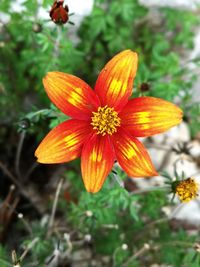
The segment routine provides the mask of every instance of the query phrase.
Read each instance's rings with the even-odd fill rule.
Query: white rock
[[[25,10],[25,6],[24,8],[23,5],[22,5],[24,1],[25,0],[19,0],[15,1],[12,1],[11,5],[11,9],[14,13],[15,12],[19,13]]]
[[[170,216],[172,211],[172,207],[170,206],[165,206],[161,208],[161,210],[168,218]]]
[[[181,177],[183,172],[185,176],[187,178],[193,176],[193,174],[197,173],[199,170],[195,162],[190,160],[187,156],[183,155],[180,161],[180,155],[177,155],[173,153],[170,156],[170,158],[168,164],[164,169],[166,171],[172,176],[174,175],[174,165],[176,165],[176,170],[177,174]]]
[[[190,132],[187,123],[183,122],[178,125],[172,128],[168,131],[164,133],[155,135],[153,136],[152,137],[153,142],[158,143],[156,144],[161,144],[161,143],[169,145],[173,144],[177,142],[186,142],[190,140]]]
[[[200,100],[200,89],[199,85],[200,83],[199,72],[199,68],[196,67],[194,63],[191,62],[189,65],[189,66],[193,73],[196,73],[198,78],[197,79],[194,84],[193,87],[192,101],[195,102],[199,102]],[[194,39],[194,47],[192,51],[190,53],[188,57],[188,59],[193,59],[197,57],[200,57],[200,30],[198,30]]]
[[[93,7],[94,1],[95,0],[89,0],[85,1],[79,0],[67,0],[66,3],[70,8],[70,13],[72,12],[73,14],[73,12],[78,15],[85,16],[89,15],[91,12]]]
[[[157,170],[160,169],[162,163],[166,154],[166,150],[164,150],[154,147],[156,148],[152,147],[150,148],[148,148],[148,152],[150,156],[150,157],[152,160],[154,166]]]
[[[122,247],[121,245],[122,250],[127,250],[128,248],[128,246],[125,242],[123,245],[122,243]]]
[[[196,158],[200,157],[200,142],[196,140],[192,141],[189,143],[189,146],[191,146],[190,153],[194,158]]]
[[[149,1],[143,0],[139,0],[139,3],[147,7],[171,7],[179,9],[194,10],[198,8],[198,4],[200,4],[200,0],[161,0],[147,0]]]
[[[90,253],[92,253],[90,249],[79,249],[81,250],[74,251],[72,255],[72,265],[70,266],[75,267],[80,267],[80,263],[81,261],[81,266],[84,267],[88,267],[88,262],[90,262],[92,258],[92,254]],[[88,260],[85,260],[86,259]]]
[[[184,203],[173,217],[174,218],[182,220],[187,221],[192,224],[199,225],[200,225],[200,200],[198,199],[194,200],[193,200],[187,203]]]
[[[156,187],[160,187],[166,184],[164,182],[166,181],[164,177],[160,176],[157,176],[155,177],[144,178],[142,177],[133,178],[133,182],[136,184],[139,189],[144,190],[142,189],[149,191],[150,191],[153,186],[153,188]],[[134,195],[134,192],[133,193]]]
[[[69,20],[73,22],[75,24],[73,25],[68,24],[68,31],[69,37],[75,45],[76,44],[79,42],[79,39],[77,35],[77,31],[81,24],[85,16],[87,16],[91,13],[93,8],[94,0],[89,0],[85,1],[79,0],[69,0],[65,3],[68,5],[69,9],[69,15],[70,13],[74,13],[73,15],[69,17]]]

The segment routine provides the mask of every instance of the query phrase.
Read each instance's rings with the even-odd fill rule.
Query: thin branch
[[[50,233],[50,229],[51,230],[54,223],[55,216],[58,200],[59,196],[63,183],[63,179],[61,179],[58,184],[54,200],[51,214],[48,227],[47,235],[51,234]]]
[[[174,209],[168,217],[168,220],[170,220],[177,215],[180,210],[185,206],[185,203],[180,203],[179,205],[174,208]]]
[[[15,170],[17,175],[19,179],[21,178],[20,165],[20,160],[22,148],[24,141],[26,133],[24,130],[20,135],[20,139],[17,147],[17,150],[15,162]]]
[[[61,27],[59,24],[57,27],[57,37],[54,44],[53,58],[57,58],[59,57],[60,49],[60,42],[62,35]]]
[[[42,214],[46,208],[44,206],[42,200],[32,186],[26,186],[26,188],[23,187],[23,186],[17,179],[8,169],[0,160],[0,168],[11,181],[17,186],[19,191],[25,198],[29,200],[29,201],[37,210],[40,214]]]
[[[117,183],[120,187],[124,188],[124,182],[123,181],[115,171],[112,171],[113,175],[114,178]]]
[[[159,224],[165,223],[170,221],[174,218],[184,205],[184,203],[182,203],[180,204],[174,208],[174,209],[169,216],[164,217],[154,221],[152,221],[146,224],[144,229],[143,231],[138,233],[135,237],[135,240],[137,240],[141,239],[142,236],[156,225]]]
[[[0,167],[2,170],[10,179],[16,186],[17,184],[18,189],[23,192],[23,188],[21,184],[17,179],[7,168],[0,160]]]
[[[30,235],[33,236],[33,232],[31,227],[26,219],[24,219],[24,217],[22,213],[17,213],[18,217],[18,219],[20,219],[24,225]]]
[[[133,255],[123,264],[122,263],[122,267],[128,266],[131,261],[137,258],[145,253],[150,249],[150,245],[146,243],[146,245],[145,243],[141,249],[140,249]]]
[[[39,166],[39,163],[38,162],[34,162],[28,170],[24,177],[24,181],[27,181],[30,176],[35,169]]]
[[[20,262],[22,262],[22,261],[30,250],[32,249],[39,240],[39,238],[37,237],[33,239],[30,244],[29,243],[27,247],[22,254],[19,259]]]

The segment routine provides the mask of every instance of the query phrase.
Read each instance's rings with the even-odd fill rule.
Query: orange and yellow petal
[[[43,140],[38,147],[35,153],[38,162],[51,164],[54,163],[61,163],[70,161],[80,156],[83,144],[88,137],[91,132],[91,128],[87,121],[72,120],[68,120],[60,124],[48,133],[48,134]]]
[[[82,175],[85,187],[88,192],[96,193],[100,190],[106,178],[111,170],[114,163],[114,154],[113,149],[111,145],[109,137],[100,135],[93,134],[90,139],[84,144],[81,157],[81,165]]]
[[[182,121],[182,110],[175,105],[169,102],[162,99],[151,97],[140,97],[133,99],[129,100],[127,104],[123,109],[119,115],[121,119],[121,123],[131,135],[139,137],[151,136],[166,131],[170,128],[178,124]]]
[[[130,50],[125,50],[112,58],[106,65],[100,73],[95,86],[95,91],[99,97],[101,102],[102,106],[108,105],[110,107],[114,107],[116,111],[120,111],[123,106],[127,103],[129,97],[131,96],[133,88],[133,83],[136,73],[138,60],[137,53]]]
[[[90,118],[92,111],[96,110],[99,105],[99,101],[97,97],[94,92],[87,83],[75,76],[68,74],[60,72],[48,72],[43,81],[44,87],[51,101],[63,112],[67,115],[73,118],[82,120],[86,119],[86,120]]]
[[[112,138],[113,143],[116,157],[118,162],[124,171],[131,177],[143,177],[154,176],[158,175],[145,148],[141,142],[134,137],[130,135],[121,127],[116,134],[113,135]]]

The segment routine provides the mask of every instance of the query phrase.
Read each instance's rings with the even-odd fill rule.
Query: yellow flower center
[[[121,126],[120,125],[121,120],[118,115],[118,113],[113,109],[115,108],[111,108],[106,105],[107,106],[101,107],[99,107],[97,112],[92,112],[93,114],[92,120],[91,124],[93,127],[97,132],[97,134],[101,134],[103,136],[107,134],[111,135],[117,131],[117,127]]]
[[[198,193],[198,187],[196,182],[192,178],[188,178],[188,179],[181,181],[177,184],[175,191],[176,193],[179,197],[182,202],[188,202],[193,199],[197,196],[198,196],[197,191]]]

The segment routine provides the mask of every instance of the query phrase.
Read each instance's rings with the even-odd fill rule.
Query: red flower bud
[[[68,21],[69,17],[68,13],[69,11],[68,7],[66,4],[64,8],[63,6],[64,2],[64,0],[54,0],[54,2],[50,11],[50,13],[49,13],[51,18],[53,22],[57,23],[64,24]]]

